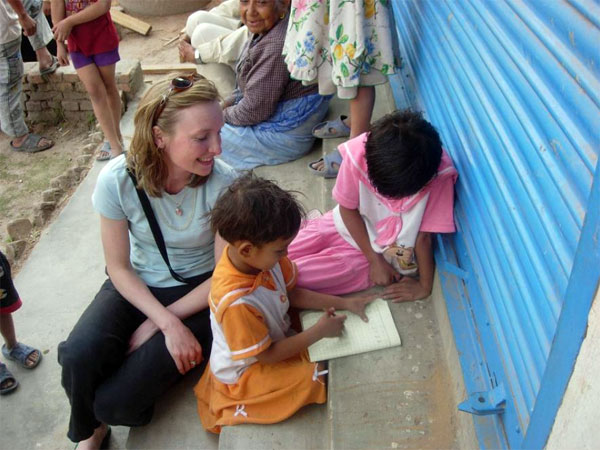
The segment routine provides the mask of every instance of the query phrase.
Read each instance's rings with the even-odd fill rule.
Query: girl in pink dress
[[[454,187],[457,175],[451,160],[443,149],[438,133],[420,114],[408,111],[396,111],[373,124],[370,131],[344,143],[339,147],[343,160],[332,195],[339,205],[319,218],[307,221],[289,248],[289,257],[299,266],[298,286],[330,294],[342,294],[359,291],[375,285],[386,286],[382,298],[397,301],[420,300],[430,295],[433,283],[434,265],[431,234],[455,232],[453,215]]]

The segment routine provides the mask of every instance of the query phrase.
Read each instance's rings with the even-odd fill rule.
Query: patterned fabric
[[[397,64],[398,47],[394,31],[393,18],[389,0],[292,0],[288,31],[283,49],[286,63],[292,78],[308,83],[318,81],[320,94],[332,94],[338,91],[338,95],[343,98],[354,98],[357,86],[380,84],[386,81],[384,75],[392,74]]]
[[[291,79],[281,54],[287,26],[287,17],[278,22],[273,28],[263,35],[254,35],[248,42],[242,53],[236,71],[237,89],[241,98],[231,97],[227,99],[228,103],[238,100],[233,106],[225,108],[224,113],[225,122],[232,125],[243,126],[255,125],[267,120],[276,112],[280,102],[317,93],[316,86],[308,87],[297,81]]]

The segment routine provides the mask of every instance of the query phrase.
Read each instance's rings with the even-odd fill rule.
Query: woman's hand
[[[336,337],[341,335],[343,330],[344,324],[345,319],[346,321],[346,316],[344,315],[335,314],[335,308],[329,308],[323,315],[315,325],[319,330],[321,337]]]
[[[404,276],[400,281],[390,285],[384,289],[382,297],[383,299],[390,300],[395,303],[400,302],[417,300],[427,298],[431,293],[431,289],[423,286],[418,279],[410,277]]]
[[[54,33],[54,37],[57,42],[62,42],[66,41],[72,29],[72,25],[70,23],[68,19],[64,19],[53,26],[52,31]]]
[[[401,276],[385,259],[382,254],[375,253],[369,261],[370,278],[374,284],[381,286],[387,286],[401,279]]]
[[[68,51],[65,45],[61,42],[57,42],[57,55],[58,61],[60,66],[68,66],[69,64],[69,58]]]
[[[184,374],[202,362],[202,348],[193,334],[179,319],[175,319],[163,332],[165,336],[165,344],[175,363],[179,372]]]
[[[365,312],[366,305],[373,301],[378,297],[375,295],[368,295],[370,296],[356,297],[350,297],[344,298],[345,309],[359,316],[364,322],[368,322],[369,320]]]
[[[151,338],[158,331],[158,327],[149,319],[146,319],[135,331],[132,335],[129,342],[128,354],[133,352]]]

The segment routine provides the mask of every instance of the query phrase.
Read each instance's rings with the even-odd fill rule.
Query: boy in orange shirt
[[[337,336],[341,333],[346,316],[334,314],[336,309],[349,310],[365,319],[364,307],[373,299],[359,297],[343,298],[318,293],[295,287],[296,267],[287,257],[287,247],[299,230],[304,210],[293,196],[273,183],[250,174],[239,179],[223,193],[211,213],[213,230],[229,243],[214,271],[209,299],[213,340],[210,362],[195,389],[200,417],[205,429],[219,434],[221,426],[243,423],[275,423],[288,418],[306,404],[326,402],[326,391],[319,366],[309,361],[307,347],[325,337]],[[302,309],[324,309],[325,313],[313,327],[299,333],[291,329],[287,312],[290,306]]]

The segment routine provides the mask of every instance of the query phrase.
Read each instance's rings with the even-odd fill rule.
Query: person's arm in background
[[[65,18],[66,14],[65,8],[65,4],[64,0],[51,0],[51,13],[52,23],[55,25],[61,22]],[[69,57],[67,47],[64,40],[55,39],[57,46],[57,57],[60,65],[65,66],[69,65]]]
[[[409,276],[404,276],[400,281],[390,285],[385,288],[382,297],[387,300],[391,300],[394,302],[399,302],[417,300],[425,298],[431,294],[435,267],[432,244],[432,233],[424,232],[419,232],[415,244],[415,255],[418,266],[419,274],[419,279]]]
[[[21,0],[7,0],[7,2],[12,9],[14,10],[18,17],[18,21],[22,28],[25,36],[31,36],[35,34],[37,28],[37,24],[35,20],[27,13]]]
[[[66,40],[74,26],[91,21],[105,14],[110,10],[111,0],[98,0],[98,1],[90,5],[78,12],[67,17],[65,17],[64,10],[64,1],[62,1],[62,19],[57,14],[56,21],[53,13],[52,18],[54,26],[52,29],[55,38],[57,42]],[[52,0],[52,11],[59,0]]]

